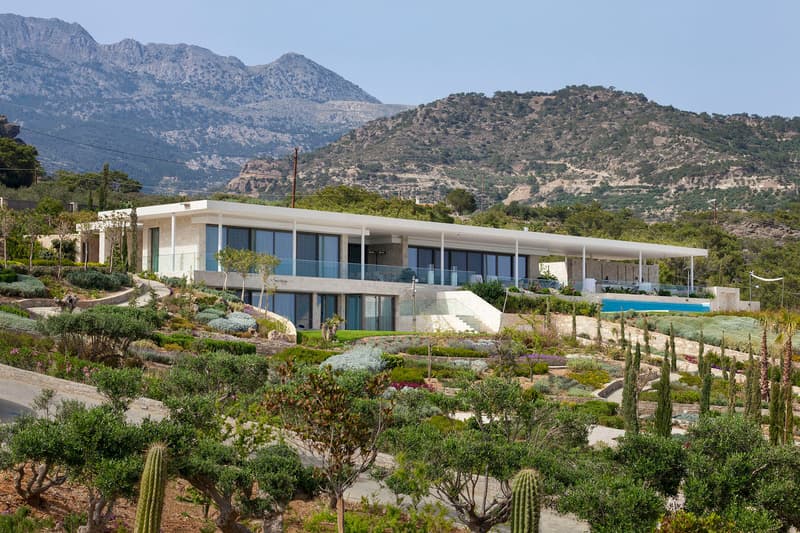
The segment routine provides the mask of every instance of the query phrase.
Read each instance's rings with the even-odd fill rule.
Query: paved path
[[[171,294],[171,289],[162,283],[158,281],[141,278],[137,276],[133,276],[135,284],[140,287],[143,287],[143,294],[135,299],[135,307],[143,307],[149,304],[151,300],[151,287],[155,292],[156,298],[160,299]],[[123,303],[119,306],[129,306],[128,302]]]

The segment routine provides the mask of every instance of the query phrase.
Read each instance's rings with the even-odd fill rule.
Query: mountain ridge
[[[384,104],[352,82],[298,53],[286,53],[270,63],[248,66],[234,56],[221,56],[206,48],[189,44],[142,43],[128,38],[112,44],[99,44],[80,24],[7,14],[0,16],[0,110],[24,127],[88,144],[125,148],[125,152],[155,156],[137,161],[72,146],[60,146],[57,141],[42,134],[30,140],[38,146],[44,165],[53,168],[65,166],[78,170],[95,170],[105,161],[132,174],[148,185],[171,186],[183,182],[204,187],[227,181],[247,159],[261,155],[278,155],[290,152],[295,145],[307,150],[321,146],[364,122],[400,111],[407,106]]]
[[[707,209],[710,201],[719,200],[721,208],[772,209],[796,198],[800,175],[800,118],[760,117],[753,115],[714,115],[684,111],[650,101],[644,95],[602,87],[574,86],[551,92],[498,92],[491,96],[473,93],[456,94],[364,125],[336,141],[301,158],[299,188],[312,190],[328,185],[357,185],[391,196],[417,197],[426,202],[441,200],[449,189],[463,187],[475,192],[484,207],[499,201],[530,203],[569,203],[579,200],[598,200],[610,208],[628,208],[652,218],[662,218],[684,209]],[[289,171],[286,160],[263,160],[248,161],[239,176],[229,183],[228,190],[244,194],[277,196],[287,191]]]

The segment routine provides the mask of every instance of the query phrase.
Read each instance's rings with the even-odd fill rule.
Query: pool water
[[[640,311],[655,312],[686,312],[703,313],[710,312],[710,303],[690,303],[647,301],[630,300],[608,299],[602,299],[602,312]]]

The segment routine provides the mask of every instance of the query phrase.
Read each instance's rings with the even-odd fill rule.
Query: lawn
[[[365,338],[372,337],[410,335],[419,335],[419,333],[411,332],[385,331],[363,330],[347,330],[341,329],[337,331],[336,337],[337,341],[344,342],[351,342]],[[306,331],[298,332],[298,343],[302,343],[317,344],[322,341],[321,331],[317,330],[310,330]]]

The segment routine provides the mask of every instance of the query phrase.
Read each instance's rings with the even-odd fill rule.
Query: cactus
[[[541,481],[538,471],[531,469],[524,469],[517,474],[512,487],[512,506],[511,533],[538,533],[540,525],[541,501]]]
[[[166,476],[166,445],[159,443],[154,443],[148,450],[141,481],[139,499],[137,507],[136,519],[134,533],[158,533],[160,529],[161,519],[164,503]]]

